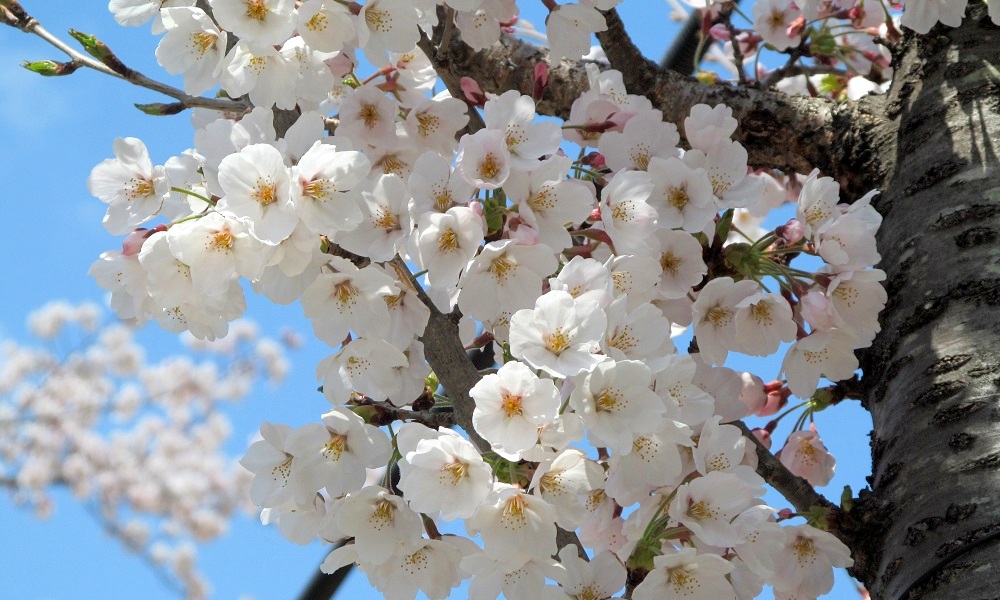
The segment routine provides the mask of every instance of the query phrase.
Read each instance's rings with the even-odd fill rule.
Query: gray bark
[[[975,4],[960,29],[937,27],[927,36],[908,35],[895,56],[896,76],[885,107],[889,121],[877,142],[885,179],[871,182],[885,191],[874,204],[885,218],[878,238],[890,301],[882,317],[883,329],[864,359],[865,406],[873,413],[871,489],[855,512],[864,526],[855,545],[856,572],[876,598],[996,598],[1000,592],[1000,539],[986,538],[1000,530],[1000,444],[998,390],[1000,383],[1000,248],[996,243],[1000,222],[1000,171],[995,144],[1000,138],[1000,75],[992,65],[1000,65],[1000,30],[987,19],[985,5]]]

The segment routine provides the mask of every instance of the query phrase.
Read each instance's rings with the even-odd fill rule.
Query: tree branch
[[[789,95],[779,92],[722,84],[708,85],[686,76],[662,68],[642,56],[624,33],[624,26],[615,11],[608,11],[608,31],[597,34],[612,65],[623,73],[623,79],[630,92],[645,95],[669,122],[681,123],[695,104],[728,104],[741,124],[734,137],[747,148],[752,166],[766,166],[789,172],[807,173],[815,168],[835,177],[851,192],[864,188],[865,169],[878,169],[877,158],[868,150],[870,137],[884,122],[880,99],[840,103],[825,99]],[[583,61],[566,61],[551,65],[548,51],[504,33],[496,44],[482,51],[475,51],[462,41],[460,35],[452,35],[445,53],[432,53],[428,55],[444,82],[464,76],[474,77],[485,90],[497,93],[512,89],[528,95],[532,94],[534,66],[541,61],[549,66],[549,84],[545,96],[537,104],[537,112],[566,119],[573,101],[590,87]]]
[[[124,80],[134,85],[154,91],[176,99],[186,108],[206,108],[215,110],[243,112],[251,107],[246,101],[191,96],[184,91],[154,80],[139,72],[120,64],[122,68],[116,70],[110,66],[73,48],[47,30],[33,17],[26,13],[19,3],[12,0],[6,0],[7,6],[0,5],[0,22],[37,36],[70,57],[72,65],[76,67],[86,67],[101,73]]]
[[[396,268],[408,276],[419,297],[431,311],[430,319],[421,339],[424,345],[425,357],[452,401],[454,423],[463,428],[471,440],[482,453],[490,450],[490,444],[475,431],[472,422],[472,416],[475,406],[474,400],[469,395],[469,391],[480,380],[481,375],[467,354],[458,333],[458,313],[446,314],[442,313],[412,275],[402,259],[397,256],[393,261]],[[557,526],[557,547],[576,546],[580,558],[588,559],[584,549],[575,533]]]
[[[490,444],[477,433],[472,424],[472,416],[475,406],[474,400],[469,396],[469,392],[481,378],[478,370],[467,355],[459,335],[457,313],[446,315],[440,311],[418,282],[413,277],[404,261],[397,256],[393,261],[397,269],[408,277],[419,298],[430,310],[430,318],[421,339],[424,345],[426,359],[451,399],[454,412],[454,423],[462,428],[481,452],[490,451]]]

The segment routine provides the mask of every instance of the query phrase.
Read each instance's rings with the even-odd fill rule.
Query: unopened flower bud
[[[775,235],[783,239],[790,245],[794,245],[804,238],[805,234],[804,226],[798,219],[792,218],[786,224],[779,226],[775,229]]]
[[[753,435],[759,440],[764,447],[770,450],[772,443],[771,433],[764,429],[760,428],[756,428],[752,430]]]
[[[484,212],[484,207],[482,201],[478,200],[471,200],[467,206],[474,211],[478,216],[483,216]]]
[[[762,408],[755,413],[757,416],[764,417],[774,415],[787,405],[788,399],[791,393],[788,387],[783,385],[781,381],[775,381],[764,385],[764,390],[767,395],[767,398]]]
[[[598,152],[591,152],[584,156],[581,162],[584,165],[599,171],[607,168],[606,160],[604,156]]]
[[[731,37],[728,29],[725,24],[719,23],[712,26],[709,30],[709,36],[713,39],[720,41],[730,41]]]
[[[460,78],[460,86],[466,101],[470,104],[479,108],[483,108],[487,100],[485,93],[480,85],[474,79],[467,77]]]
[[[534,68],[533,81],[533,98],[536,102],[541,99],[548,84],[548,65],[544,62],[537,62]]]
[[[161,224],[151,229],[139,228],[126,236],[122,244],[122,254],[125,256],[133,256],[139,253],[146,239],[158,232],[166,231],[166,226]]]
[[[796,38],[801,36],[806,26],[806,18],[803,16],[799,16],[789,24],[786,30],[786,34],[791,38]]]
[[[824,293],[820,291],[810,291],[800,297],[800,309],[802,316],[810,325],[814,330],[819,329],[832,329],[835,325],[835,314],[832,304]]]

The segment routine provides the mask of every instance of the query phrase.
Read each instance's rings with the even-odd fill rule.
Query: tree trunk
[[[864,493],[854,512],[861,524],[854,550],[855,572],[877,599],[932,598],[995,599],[1000,593],[1000,409],[997,403],[1000,372],[1000,164],[994,144],[1000,140],[1000,70],[1000,30],[988,20],[984,4],[975,3],[960,28],[936,27],[928,36],[907,35],[894,58],[895,78],[885,106],[888,121],[874,148],[883,158],[872,186],[885,191],[874,203],[884,219],[878,238],[889,299],[875,343],[863,356],[865,404],[874,418],[872,491]]]

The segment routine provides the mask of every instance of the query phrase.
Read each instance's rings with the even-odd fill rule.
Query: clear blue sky
[[[168,99],[85,69],[65,78],[45,79],[20,68],[21,59],[65,59],[57,51],[36,38],[2,26],[0,34],[0,178],[7,212],[0,221],[0,245],[7,260],[0,270],[7,288],[0,300],[0,337],[26,341],[25,315],[51,299],[100,300],[103,294],[86,272],[100,253],[120,244],[101,227],[105,206],[86,191],[86,179],[93,166],[110,156],[113,139],[127,135],[144,139],[156,164],[192,145],[193,132],[187,115],[156,118],[143,115],[131,105]],[[146,567],[105,534],[68,493],[56,493],[56,514],[45,522],[14,506],[7,496],[0,494],[0,597],[16,599],[176,599]],[[326,553],[318,543],[302,549],[283,540],[275,529],[265,528],[251,519],[237,518],[229,535],[200,549],[200,566],[215,588],[214,598],[227,599],[246,594],[261,600],[295,598]],[[293,355],[294,368],[281,390],[261,390],[230,413],[236,429],[228,449],[238,457],[262,420],[299,425],[317,419],[329,406],[315,390],[314,366],[329,350],[315,341]],[[23,0],[25,8],[52,32],[61,35],[70,27],[99,36],[129,65],[157,79],[170,80],[156,65],[153,54],[157,41],[146,28],[120,28],[112,19],[105,0],[82,0],[70,3],[41,0]],[[817,417],[824,440],[839,460],[836,478],[824,491],[835,501],[846,483],[860,490],[871,467],[867,439],[871,419],[853,402]],[[669,5],[658,0],[629,0],[620,10],[631,33],[648,57],[659,59],[677,26],[668,21]],[[311,331],[298,306],[274,307],[248,293],[248,316],[259,322],[263,333],[274,335],[287,326],[305,334]],[[176,339],[153,325],[141,335],[152,357],[163,356],[178,349]],[[376,598],[363,576],[355,572],[337,598]],[[852,585],[841,573],[832,598],[857,598]],[[525,16],[541,27],[540,2],[521,1]],[[776,507],[786,506],[776,495],[767,499]],[[772,375],[778,368],[772,363],[766,370]]]

